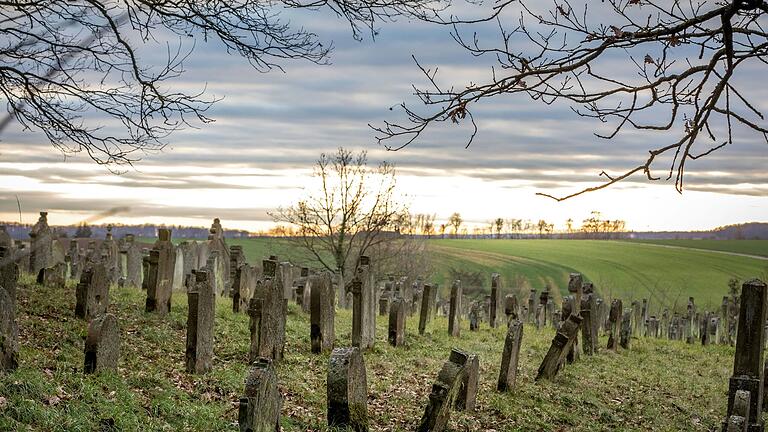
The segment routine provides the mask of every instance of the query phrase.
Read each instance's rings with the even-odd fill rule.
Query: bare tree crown
[[[42,131],[54,146],[66,154],[83,152],[99,164],[130,164],[146,152],[162,149],[168,135],[181,128],[212,121],[205,113],[215,100],[199,92],[182,90],[172,82],[184,72],[184,61],[192,50],[183,49],[182,40],[217,40],[230,52],[238,53],[259,71],[281,69],[283,61],[299,59],[325,64],[331,47],[322,43],[314,33],[293,26],[279,14],[286,9],[330,10],[349,23],[356,38],[367,28],[373,35],[377,23],[400,16],[429,17],[443,5],[423,0],[287,0],[268,2],[254,0],[203,1],[137,0],[52,0],[42,1],[8,0],[0,3],[0,94],[4,97],[9,115],[0,125],[0,130],[15,118],[23,127]],[[147,63],[141,49],[147,42],[160,44],[170,36],[180,42],[167,44],[166,62],[158,64]]]
[[[504,95],[520,95],[545,104],[568,103],[577,115],[598,121],[601,127],[608,126],[610,131],[594,133],[598,139],[616,139],[628,129],[649,133],[649,139],[659,144],[648,149],[648,155],[624,172],[612,174],[601,172],[605,180],[596,185],[565,196],[540,195],[562,200],[607,187],[636,174],[644,175],[648,180],[674,179],[676,189],[682,193],[687,164],[733,143],[736,131],[755,134],[768,142],[764,115],[746,87],[737,81],[738,73],[753,67],[764,68],[768,57],[768,34],[765,29],[768,6],[763,0],[698,1],[610,0],[599,2],[564,0],[537,2],[521,0],[504,0],[496,3],[490,16],[479,20],[445,19],[437,21],[452,27],[452,36],[461,47],[477,57],[492,59],[495,64],[488,77],[457,88],[442,85],[435,69],[427,69],[417,62],[429,85],[414,88],[420,107],[400,104],[406,119],[374,126],[378,141],[393,150],[402,148],[416,141],[431,127],[439,123],[471,123],[472,129],[466,144],[471,144],[479,131],[472,110],[484,100]],[[489,42],[471,29],[494,21],[498,30],[497,40]],[[636,70],[634,76],[610,66],[618,58]],[[663,164],[663,176],[652,173],[659,163]]]

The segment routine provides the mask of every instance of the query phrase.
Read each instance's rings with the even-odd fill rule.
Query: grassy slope
[[[710,250],[730,252],[768,257],[768,240],[689,240],[633,240],[633,242],[654,244]]]
[[[378,346],[366,355],[371,431],[413,430],[423,412],[432,382],[453,345],[479,354],[481,362],[480,388],[476,413],[452,413],[452,431],[577,430],[711,430],[721,420],[726,404],[725,394],[734,349],[720,346],[699,347],[671,341],[633,340],[632,350],[616,354],[605,352],[566,368],[554,382],[534,383],[532,379],[554,333],[525,326],[517,389],[506,395],[494,391],[505,330],[484,328],[479,332],[470,334],[464,321],[461,339],[448,338],[446,319],[436,318],[423,338],[415,334],[416,319],[408,319],[408,348],[393,349],[384,343],[385,322],[378,317]],[[185,296],[175,293],[172,315],[165,319],[143,313],[143,293],[135,290],[113,290],[111,311],[120,318],[123,341],[119,372],[95,376],[82,375],[83,343],[87,325],[73,316],[74,289],[54,290],[26,285],[19,290],[19,319],[21,338],[20,369],[0,379],[0,430],[95,431],[102,419],[113,419],[117,430],[236,430],[236,403],[245,378],[248,340],[247,317],[231,313],[228,300],[218,300],[214,372],[204,376],[187,375],[183,367],[186,307]],[[283,398],[282,423],[285,431],[324,430],[326,355],[312,355],[309,351],[309,318],[291,304],[288,317],[286,359],[277,368]],[[337,346],[350,341],[350,313],[344,310],[337,315]]]
[[[609,241],[569,240],[437,240],[433,242],[437,275],[445,275],[450,267],[460,266],[488,274],[492,271],[501,272],[508,286],[523,286],[541,289],[547,283],[563,292],[567,289],[568,272],[575,271],[583,273],[586,278],[594,282],[598,290],[606,296],[629,298],[650,298],[653,305],[683,308],[688,296],[694,296],[699,305],[712,308],[719,304],[727,289],[727,282],[732,277],[748,278],[765,276],[768,266],[768,262],[750,258],[694,250],[665,248],[640,243]]]

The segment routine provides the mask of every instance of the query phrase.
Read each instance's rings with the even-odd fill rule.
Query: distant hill
[[[768,240],[768,223],[758,222],[751,222],[748,223],[723,226],[709,231],[677,231],[655,232],[633,232],[628,236],[633,239],[649,240],[666,239],[699,239],[722,240]]]

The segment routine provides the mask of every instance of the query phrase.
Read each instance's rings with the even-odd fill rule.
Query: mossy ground
[[[365,354],[369,390],[368,411],[371,431],[414,430],[424,410],[431,385],[453,346],[479,354],[480,376],[477,411],[471,413],[453,412],[450,425],[452,431],[504,431],[713,430],[725,414],[727,382],[732,365],[733,347],[701,346],[663,340],[633,339],[631,350],[614,353],[604,351],[566,367],[553,382],[533,382],[536,370],[553,336],[553,331],[525,326],[517,388],[502,395],[495,390],[505,329],[483,326],[479,332],[470,332],[464,320],[460,338],[447,336],[447,319],[439,317],[431,322],[424,337],[417,334],[417,317],[407,319],[407,346],[395,349],[386,344],[386,321],[377,316],[377,347]],[[237,430],[237,403],[247,371],[248,316],[231,313],[231,300],[218,299],[214,371],[201,377],[184,372],[186,295],[174,293],[172,314],[164,318],[143,312],[144,292],[130,289],[112,289],[110,311],[119,317],[123,342],[119,371],[95,376],[83,374],[83,346],[88,324],[74,317],[74,287],[61,290],[35,286],[27,279],[19,289],[20,365],[18,371],[0,376],[0,430],[73,431],[114,430],[193,430],[198,431]],[[325,430],[325,385],[328,354],[310,354],[309,319],[295,304],[289,306],[285,360],[276,367],[284,401],[281,422],[285,431]],[[348,344],[351,337],[351,313],[342,309],[336,319],[337,346]]]

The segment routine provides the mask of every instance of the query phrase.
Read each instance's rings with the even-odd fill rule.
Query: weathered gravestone
[[[310,299],[310,323],[311,349],[312,353],[317,353],[332,350],[335,342],[335,328],[334,323],[335,315],[334,298],[335,296],[330,272],[324,272],[318,275],[309,276],[309,284],[311,284]]]
[[[376,315],[376,311],[375,286],[368,256],[360,256],[360,263],[355,276],[351,282],[352,303],[353,309],[352,338],[352,346],[367,349],[373,348],[375,343]]]
[[[19,265],[13,260],[13,252],[12,248],[0,246],[0,289],[4,289],[8,293],[11,303],[15,309],[17,285],[20,273]]]
[[[612,301],[609,316],[609,332],[607,349],[617,351],[619,343],[619,332],[621,323],[622,309],[622,302],[619,298]]]
[[[0,247],[11,248],[13,247],[13,240],[9,234],[8,234],[6,225],[0,225]]]
[[[64,263],[57,263],[52,267],[39,270],[36,283],[42,285],[49,287],[62,289],[65,288],[66,282],[67,265]]]
[[[215,311],[215,294],[210,274],[205,271],[194,271],[195,280],[194,288],[187,293],[188,300],[187,333],[185,359],[186,372],[202,374],[211,370],[213,358]]]
[[[171,289],[170,280],[161,278],[159,261],[160,262],[161,251],[153,248],[150,252],[147,260],[148,268],[145,274],[145,284],[147,288],[147,296],[145,306],[145,312],[156,312],[162,315],[166,314],[170,312],[171,295]]]
[[[737,411],[738,405],[737,395],[738,391],[745,391],[749,393],[749,406],[743,416],[746,420],[748,431],[763,431],[763,426],[762,416],[764,384],[763,355],[765,344],[765,324],[768,311],[768,286],[757,278],[744,283],[742,287],[741,300],[741,310],[738,327],[733,374],[729,381],[728,404],[727,412],[723,430],[727,431],[729,420],[733,415],[738,415]]]
[[[444,431],[449,420],[451,410],[455,404],[461,391],[466,373],[465,365],[469,359],[469,355],[459,350],[453,349],[448,361],[444,364],[438,375],[436,382],[433,384],[428,403],[423,416],[417,429],[418,432],[440,432]]]
[[[687,317],[686,323],[685,336],[687,343],[692,344],[695,340],[697,335],[696,334],[697,327],[696,322],[696,306],[693,297],[689,297],[687,308]]]
[[[578,315],[571,314],[561,325],[554,338],[549,349],[544,358],[538,370],[536,380],[545,379],[550,380],[554,378],[565,361],[568,354],[572,348],[580,326],[582,322],[582,318]]]
[[[436,288],[430,284],[425,284],[423,288],[422,301],[420,307],[419,326],[418,330],[420,335],[423,335],[425,331],[427,323],[431,320],[431,316],[434,310],[434,306],[432,303],[434,297],[431,292]]]
[[[501,286],[500,277],[499,273],[493,273],[491,276],[491,290],[490,301],[489,320],[489,324],[491,328],[495,328],[497,325],[497,316],[499,307]]]
[[[732,414],[728,417],[724,428],[728,432],[745,432],[749,431],[748,417],[751,403],[751,396],[749,392],[744,390],[737,390],[734,399]]]
[[[527,319],[530,324],[536,324],[536,306],[537,292],[535,289],[531,289],[529,295],[527,304],[527,308],[528,314]]]
[[[454,281],[451,289],[450,304],[448,326],[449,326],[448,331],[450,336],[456,337],[460,337],[461,307],[462,289],[460,280]]]
[[[69,243],[69,247],[65,256],[65,261],[70,269],[68,273],[70,279],[79,280],[81,273],[82,268],[81,263],[81,259],[78,240],[72,239]]]
[[[48,226],[47,216],[48,212],[40,212],[40,216],[38,220],[31,230],[29,234],[31,242],[29,257],[29,272],[34,275],[38,274],[40,270],[52,266],[53,262],[53,230]]]
[[[280,432],[280,413],[282,401],[278,386],[277,378],[271,360],[264,358],[258,358],[253,362],[245,383],[245,395],[239,400],[238,421],[241,432]]]
[[[501,392],[513,389],[515,387],[519,357],[519,353],[523,335],[523,324],[520,320],[515,320],[510,323],[506,336],[502,355],[500,372],[497,385],[497,390]]]
[[[219,219],[215,217],[209,231],[207,246],[207,258],[205,265],[210,265],[210,271],[215,284],[217,295],[225,296],[229,296],[230,255],[230,251],[225,241],[224,231]],[[213,255],[215,257],[213,261],[210,260]]]
[[[368,432],[367,403],[368,394],[365,365],[363,355],[360,349],[356,347],[334,349],[330,357],[327,375],[327,408],[328,426],[333,427],[347,428],[357,432]]]
[[[7,290],[0,287],[0,371],[9,371],[18,368],[18,329],[16,321],[15,302],[11,297]]]
[[[621,322],[620,331],[620,335],[619,344],[621,348],[625,349],[629,349],[632,332],[632,311],[624,311]]]
[[[388,340],[389,344],[395,347],[402,346],[405,342],[405,327],[406,323],[405,302],[403,298],[396,298],[391,305],[389,313],[388,332]]]
[[[120,354],[120,333],[117,319],[113,314],[105,313],[94,319],[90,322],[85,343],[85,350],[84,372],[88,374],[92,373],[96,373],[107,370],[116,371]]]
[[[455,406],[457,410],[464,411],[475,411],[479,377],[479,360],[477,355],[463,352],[455,349],[451,352],[452,361],[457,362],[464,362],[464,372],[461,387],[457,397]]]
[[[121,252],[124,256],[125,260],[125,277],[124,286],[128,287],[139,288],[142,284],[142,256],[141,247],[137,244],[136,244],[134,235],[129,234],[124,237],[122,245]]]
[[[517,297],[513,294],[508,294],[505,296],[504,309],[505,315],[507,319],[508,324],[514,320],[520,319],[518,307]]]
[[[583,353],[586,355],[592,355],[596,353],[598,337],[594,322],[597,318],[595,296],[590,293],[582,296],[581,309],[580,313],[583,321],[582,322],[581,328],[583,347]]]
[[[480,305],[476,302],[472,302],[470,305],[469,315],[469,319],[470,331],[479,331],[480,311]]]
[[[257,284],[254,295],[250,302],[248,313],[250,317],[251,345],[250,350],[250,358],[252,362],[260,357],[269,358],[273,360],[282,360],[285,342],[285,330],[287,310],[287,301],[283,296],[283,289],[279,279],[279,272],[277,272],[277,260],[263,260],[263,266],[264,280]]]
[[[76,298],[75,315],[81,319],[90,320],[106,312],[109,305],[109,288],[107,272],[105,266],[101,263],[97,263],[84,271],[78,284],[76,290]]]

